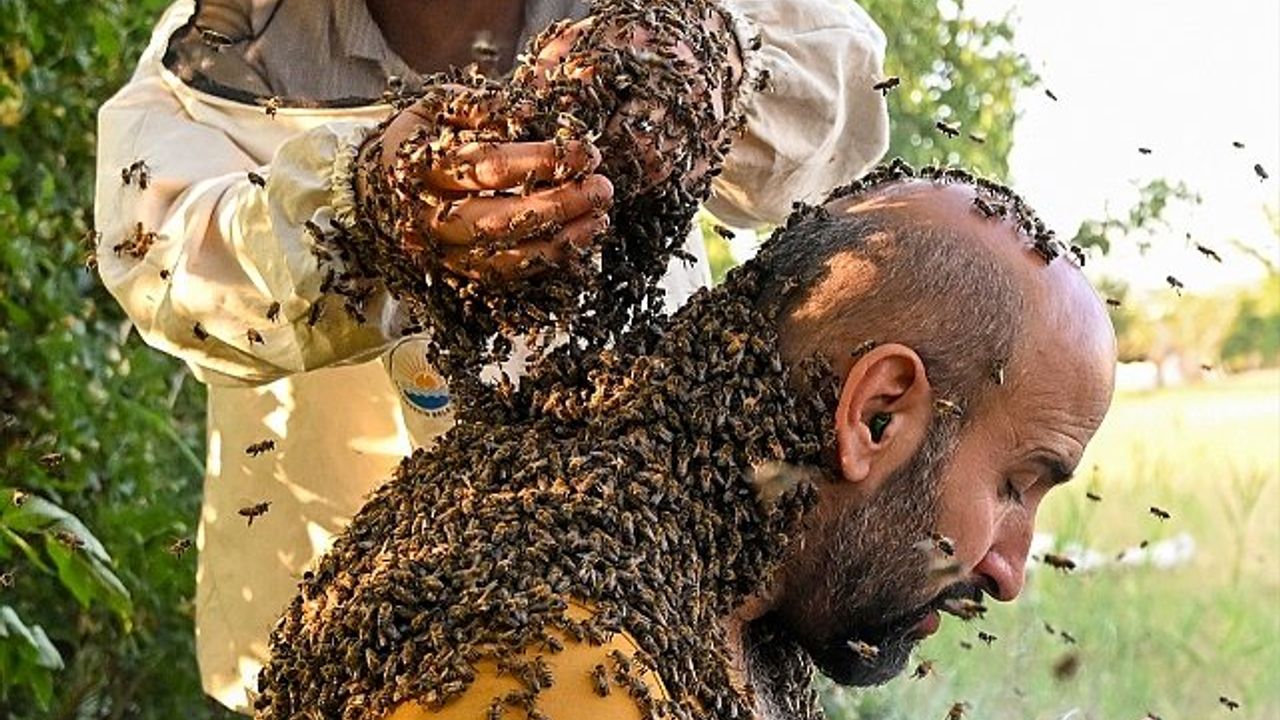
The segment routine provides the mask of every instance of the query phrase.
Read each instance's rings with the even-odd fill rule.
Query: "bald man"
[[[607,718],[821,718],[810,680],[814,666],[840,685],[882,683],[902,671],[914,645],[937,630],[942,612],[971,616],[986,595],[1007,602],[1019,596],[1038,506],[1048,491],[1069,479],[1110,404],[1116,350],[1104,304],[1028,207],[1009,190],[947,169],[919,172],[896,163],[837,193],[825,206],[801,211],[720,288],[697,294],[654,341],[615,348],[541,398],[550,409],[556,397],[580,391],[590,402],[540,411],[494,436],[460,427],[430,453],[416,455],[372,499],[303,587],[273,636],[273,659],[262,675],[261,717],[292,717],[300,713],[413,720],[484,717]]]

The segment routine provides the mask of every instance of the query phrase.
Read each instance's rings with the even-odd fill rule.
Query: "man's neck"
[[[366,0],[369,11],[391,49],[416,71],[424,74],[444,71],[451,67],[462,67],[477,60],[474,49],[477,39],[487,35],[498,51],[497,69],[506,72],[514,63],[517,42],[523,25],[524,0]]]

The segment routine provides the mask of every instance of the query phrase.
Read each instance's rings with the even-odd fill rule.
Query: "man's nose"
[[[1016,527],[1002,527],[1003,532],[1000,533],[974,569],[974,573],[987,580],[995,592],[991,593],[997,600],[1004,602],[1012,601],[1018,597],[1024,586],[1026,561],[1029,551],[1032,532],[1030,526],[1018,523]]]

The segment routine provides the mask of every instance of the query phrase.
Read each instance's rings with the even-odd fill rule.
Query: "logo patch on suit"
[[[417,412],[433,418],[445,417],[451,410],[452,398],[445,380],[427,361],[423,352],[425,341],[415,339],[398,345],[391,355],[392,379],[406,406]]]

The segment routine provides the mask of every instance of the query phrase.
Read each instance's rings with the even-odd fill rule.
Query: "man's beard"
[[[941,475],[949,458],[952,434],[935,424],[931,426],[921,447],[904,466],[892,474],[872,499],[860,507],[846,507],[828,517],[806,537],[822,543],[801,551],[781,577],[781,597],[770,620],[793,637],[804,649],[823,673],[839,684],[864,686],[884,683],[901,672],[920,638],[913,632],[917,625],[948,598],[981,598],[981,590],[970,582],[959,582],[934,595],[935,581],[930,578],[929,556],[918,545],[934,531],[939,512]]]

